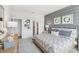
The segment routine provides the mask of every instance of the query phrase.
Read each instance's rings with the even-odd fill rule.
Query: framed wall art
[[[68,15],[62,16],[62,24],[73,24],[73,14]]]
[[[30,19],[26,19],[28,20],[25,20],[24,25],[26,27],[29,29],[30,29]]]
[[[54,24],[61,24],[61,17],[57,17],[55,18],[54,19]]]

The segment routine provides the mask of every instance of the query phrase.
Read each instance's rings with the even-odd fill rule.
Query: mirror
[[[4,10],[3,6],[0,5],[0,28],[3,28],[4,27],[4,23],[3,25],[4,21],[3,22],[4,15]]]

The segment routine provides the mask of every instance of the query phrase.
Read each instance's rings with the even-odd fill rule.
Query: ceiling
[[[39,14],[43,15],[47,15],[48,14],[56,11],[63,8],[67,7],[69,5],[8,5],[10,6],[10,10],[13,11],[14,11],[18,12],[16,11],[21,12],[27,12]]]

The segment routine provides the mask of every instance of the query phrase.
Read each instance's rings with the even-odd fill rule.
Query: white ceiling
[[[15,11],[18,12],[16,11],[23,12],[27,12],[39,14],[43,15],[47,15],[48,14],[56,11],[63,8],[69,6],[67,5],[10,5],[9,4],[10,8],[11,11]]]

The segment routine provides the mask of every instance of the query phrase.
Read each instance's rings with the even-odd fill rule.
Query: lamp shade
[[[45,25],[46,28],[49,28],[49,25]]]
[[[7,27],[17,27],[17,22],[11,21],[9,22],[7,22]]]

